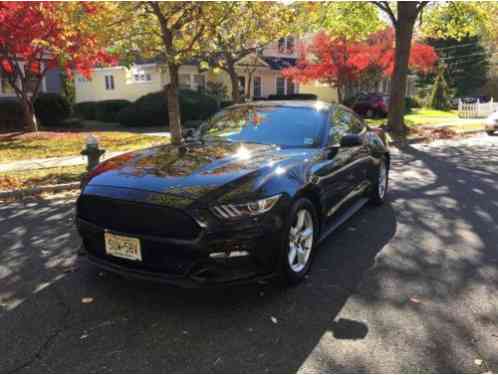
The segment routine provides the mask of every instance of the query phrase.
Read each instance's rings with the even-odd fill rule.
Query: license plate
[[[128,237],[105,232],[105,247],[106,253],[113,256],[130,260],[142,261],[141,249],[140,244],[140,240],[136,238]]]

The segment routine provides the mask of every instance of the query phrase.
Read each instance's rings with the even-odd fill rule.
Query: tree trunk
[[[171,142],[176,145],[183,144],[182,130],[181,123],[181,117],[179,104],[178,87],[178,66],[174,64],[168,64],[170,80],[170,83],[164,86],[165,96],[167,101],[169,128],[171,135]]]
[[[391,79],[391,88],[388,118],[388,129],[395,135],[404,139],[407,131],[404,121],[405,105],[405,97],[408,71],[408,66],[415,20],[418,15],[417,2],[397,2],[397,8],[398,15],[395,27],[395,49],[394,70]]]
[[[34,107],[32,101],[28,98],[23,98],[21,99],[21,103],[23,110],[23,116],[24,128],[28,131],[34,132],[38,132],[38,125],[35,114]]]
[[[338,99],[338,101],[341,105],[342,104],[344,99],[344,88],[340,85],[336,87]]]
[[[236,73],[234,64],[231,62],[227,61],[227,63],[226,70],[229,75],[231,81],[232,91],[232,100],[236,103],[240,103],[242,102],[239,88],[239,78],[237,73]]]

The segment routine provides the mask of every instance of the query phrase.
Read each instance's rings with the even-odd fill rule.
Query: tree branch
[[[373,1],[372,3],[388,15],[394,27],[396,27],[398,22],[396,18],[392,9],[387,1]]]

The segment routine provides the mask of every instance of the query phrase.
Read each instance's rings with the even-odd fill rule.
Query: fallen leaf
[[[477,366],[481,366],[483,362],[483,360],[481,359],[475,359],[474,362]]]
[[[264,292],[260,292],[259,295],[261,297],[265,296],[264,295]]]
[[[272,318],[270,318],[273,323],[276,324],[278,323],[278,321],[276,317],[272,316],[270,317]]]
[[[422,301],[414,297],[412,297],[408,300],[413,303],[418,304],[422,303]]]
[[[88,334],[84,333],[84,334],[80,336],[81,341],[82,340],[87,338],[88,336]]]
[[[88,304],[93,302],[95,300],[91,297],[85,297],[81,299],[81,302],[84,304]]]

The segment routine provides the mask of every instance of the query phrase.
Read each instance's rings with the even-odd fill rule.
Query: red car
[[[352,109],[358,114],[364,117],[369,118],[379,118],[387,116],[388,110],[389,96],[377,93],[360,93],[346,101],[346,105]]]

